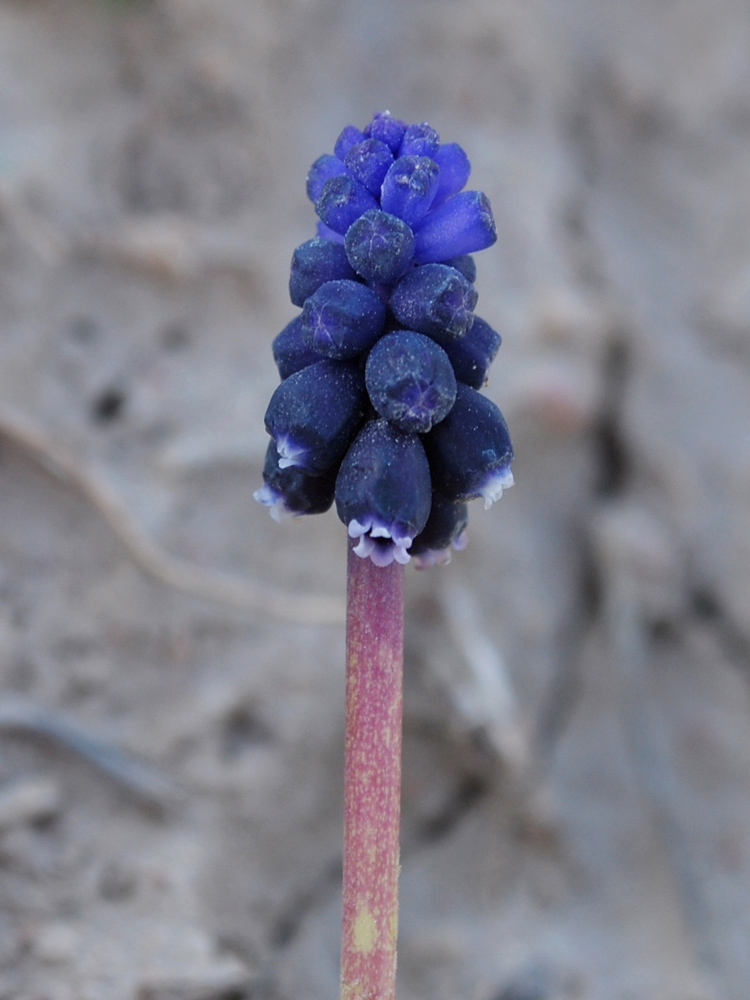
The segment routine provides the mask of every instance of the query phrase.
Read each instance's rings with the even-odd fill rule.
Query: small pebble
[[[19,825],[51,819],[59,813],[61,805],[61,790],[57,781],[47,776],[35,776],[7,784],[0,788],[0,831]]]

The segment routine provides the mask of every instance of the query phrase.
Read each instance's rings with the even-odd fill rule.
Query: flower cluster
[[[294,251],[289,285],[291,301],[302,310],[273,341],[274,356],[282,380],[272,397],[264,419],[271,438],[266,458],[263,487],[254,495],[274,516],[322,513],[334,502],[359,555],[381,566],[414,558],[420,567],[449,560],[450,548],[464,546],[468,499],[483,497],[487,508],[514,482],[509,466],[514,455],[501,411],[479,391],[502,340],[492,327],[473,313],[477,298],[472,253],[494,244],[497,236],[489,202],[483,193],[463,190],[470,174],[469,160],[460,145],[442,142],[429,124],[406,124],[385,112],[376,114],[363,131],[348,125],[337,139],[333,155],[322,155],[310,169],[306,189],[319,217],[318,235]]]

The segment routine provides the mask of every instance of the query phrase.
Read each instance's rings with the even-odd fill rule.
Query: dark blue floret
[[[488,199],[482,192],[470,191],[456,194],[441,205],[431,210],[424,218],[415,232],[416,240],[415,260],[418,264],[440,261],[474,252],[491,246],[497,238],[494,220]]]
[[[295,250],[292,259],[289,284],[290,299],[294,305],[303,306],[306,299],[314,293],[324,283],[338,279],[356,279],[356,274],[349,262],[345,249],[341,244],[320,238],[315,238],[304,243]]]
[[[450,547],[460,550],[465,547],[466,541],[465,533],[468,523],[468,506],[464,503],[450,501],[434,493],[429,517],[424,529],[415,539],[410,550],[418,569],[428,568],[433,565],[450,562]]]
[[[457,270],[442,264],[431,264],[409,271],[394,288],[389,302],[392,313],[404,327],[429,335],[441,343],[464,336],[473,321],[473,309],[477,300],[477,294],[473,286]]]
[[[463,255],[458,257],[445,260],[443,263],[456,269],[472,284],[476,281],[476,267],[474,259],[471,255]]]
[[[357,432],[365,413],[367,399],[363,375],[356,364],[322,360],[293,374],[278,386],[271,399],[265,415],[266,430],[276,442],[280,468],[298,467],[309,475],[321,475],[339,463]]]
[[[352,267],[366,280],[382,284],[390,284],[403,275],[411,263],[414,250],[414,236],[412,230],[404,221],[384,211],[371,210],[366,212],[349,227],[345,239],[346,254]]]
[[[329,509],[333,503],[337,468],[333,469],[321,476],[309,476],[296,467],[281,468],[275,443],[271,440],[267,450],[263,474],[264,486],[253,494],[256,501],[269,508],[272,517],[278,521],[286,516],[309,515],[323,513]]]
[[[427,157],[410,155],[399,157],[388,170],[382,183],[381,206],[384,210],[400,217],[412,226],[425,216],[431,206],[438,188],[439,169],[433,160]]]
[[[441,145],[433,158],[440,169],[438,189],[434,201],[435,207],[463,189],[468,180],[471,170],[471,166],[468,158],[462,147],[455,143]]]
[[[494,243],[497,235],[489,203],[481,192],[464,190],[471,170],[467,155],[457,143],[440,144],[439,134],[426,123],[408,124],[385,112],[377,113],[363,130],[347,125],[336,140],[334,154],[319,156],[309,171],[306,188],[318,214],[317,237],[298,247],[293,256],[289,285],[291,301],[303,309],[272,342],[281,381],[268,406],[265,424],[273,440],[266,458],[263,487],[254,495],[275,517],[321,512],[330,506],[334,483],[337,509],[355,543],[354,553],[381,566],[414,558],[418,568],[443,562],[466,542],[467,500],[483,495],[487,507],[514,481],[510,469],[513,453],[505,422],[496,405],[478,393],[502,341],[488,323],[474,316],[476,268],[471,254]]]
[[[355,552],[363,557],[369,556],[377,565],[388,565],[394,560],[403,563],[409,562],[408,550],[413,540],[423,529],[428,519],[431,503],[431,488],[429,466],[419,437],[402,432],[383,418],[367,423],[347,453],[342,463],[336,485],[336,506],[339,517],[347,526],[350,537],[360,539]]]
[[[395,118],[387,111],[375,115],[365,130],[365,134],[373,138],[378,139],[386,143],[395,156],[400,146],[407,128],[407,123]]]
[[[325,153],[314,162],[307,176],[307,195],[313,203],[317,202],[327,181],[332,178],[347,173],[343,162],[338,157]]]
[[[376,200],[364,186],[347,174],[334,177],[326,182],[320,196],[315,205],[317,214],[324,223],[335,232],[344,235],[352,223],[367,210],[379,208]]]
[[[336,141],[334,148],[335,155],[343,162],[351,147],[358,143],[362,142],[366,137],[364,133],[354,126],[348,124],[342,131]]]
[[[514,456],[506,423],[499,409],[491,400],[469,387],[458,383],[456,401],[449,415],[424,438],[435,489],[446,498],[456,501],[466,501],[483,496],[486,509],[502,495],[503,490],[514,483],[509,466]]]
[[[280,376],[282,380],[310,365],[322,360],[320,355],[308,347],[303,336],[301,313],[291,321],[275,338],[272,345],[273,354]]]
[[[348,172],[372,194],[376,196],[380,193],[381,186],[388,171],[394,160],[391,150],[385,143],[372,137],[356,144],[349,149],[344,162]]]
[[[434,158],[440,144],[439,134],[425,122],[417,124],[411,124],[407,126],[399,151],[399,156],[414,155]]]
[[[386,309],[378,294],[368,286],[356,281],[346,280],[336,280],[324,284],[305,301],[302,317],[303,336],[308,347],[324,357],[340,360],[353,358],[370,348],[382,333],[386,315]]]
[[[488,371],[501,345],[501,337],[488,323],[476,315],[472,326],[465,336],[457,340],[444,343],[444,348],[451,362],[457,379],[475,389],[479,389],[486,383]]]
[[[456,380],[448,355],[433,339],[412,331],[397,331],[384,335],[369,353],[365,371],[366,384],[371,401],[378,413],[405,431],[413,433],[426,433],[448,414],[456,399]]]

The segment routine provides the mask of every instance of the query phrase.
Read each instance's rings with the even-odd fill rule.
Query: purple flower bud
[[[411,124],[407,126],[399,151],[399,156],[412,155],[434,158],[440,144],[439,134],[425,122],[417,124]]]
[[[433,158],[440,170],[438,189],[433,203],[435,207],[463,189],[468,180],[471,170],[471,166],[468,158],[461,146],[455,143],[441,145]]]
[[[421,334],[410,331],[396,331],[383,336],[371,350],[366,363],[365,378],[370,400],[378,413],[398,426],[401,430],[413,433],[426,433],[448,414],[456,399],[456,380],[448,355],[435,341]]]
[[[367,422],[343,459],[336,484],[336,506],[339,517],[347,526],[350,537],[360,539],[354,553],[364,558],[369,557],[378,566],[388,565],[395,560],[401,563],[409,562],[408,548],[427,522],[431,504],[431,486],[428,462],[419,437],[396,429],[385,419]]]
[[[275,362],[282,380],[303,369],[322,360],[319,354],[308,347],[304,340],[301,315],[297,315],[273,340],[272,348]]]
[[[393,117],[390,112],[376,113],[372,120],[364,130],[366,135],[386,143],[395,156],[402,142],[407,127],[406,123]]]
[[[475,389],[479,389],[486,383],[488,371],[501,345],[501,337],[488,323],[479,317],[475,316],[473,324],[464,337],[444,343],[444,349],[450,360],[457,379]]]
[[[428,456],[435,490],[449,500],[465,501],[483,496],[486,509],[502,496],[503,490],[514,484],[510,469],[513,453],[507,426],[501,412],[493,402],[473,389],[458,382],[456,401],[448,416],[423,439]]]
[[[302,515],[323,513],[329,509],[333,503],[337,468],[333,469],[321,476],[309,476],[296,467],[281,468],[275,442],[271,441],[268,446],[263,474],[264,486],[253,494],[255,500],[270,509],[271,517],[278,522],[285,517]]]
[[[313,203],[317,202],[327,181],[332,178],[346,173],[346,168],[342,160],[329,154],[324,154],[312,164],[307,177],[307,196]]]
[[[345,249],[341,244],[319,238],[315,238],[304,243],[295,250],[292,259],[289,286],[290,297],[293,304],[299,306],[323,284],[336,279],[355,279],[357,275],[349,263]]]
[[[395,317],[404,327],[429,335],[441,343],[462,337],[470,327],[473,320],[473,310],[477,300],[477,294],[474,288],[457,270],[442,264],[429,264],[408,272],[395,287],[390,298],[390,307]]]
[[[434,494],[429,518],[422,532],[415,538],[410,551],[417,569],[424,569],[436,565],[443,565],[450,562],[451,554],[451,546],[457,550],[462,550],[467,543],[466,530],[468,522],[468,509],[465,503],[456,503],[445,499],[438,494]]]
[[[389,168],[394,162],[393,156],[389,147],[377,139],[371,138],[352,146],[346,155],[345,165],[349,173],[371,193],[376,196],[380,193],[381,186]]]
[[[312,476],[322,475],[340,461],[358,429],[365,412],[367,400],[363,376],[356,364],[322,360],[293,374],[279,385],[271,398],[265,417],[266,430],[275,439],[281,470],[295,466]]]
[[[325,224],[336,232],[344,235],[352,223],[367,210],[379,208],[377,202],[364,186],[347,174],[334,177],[327,181],[315,206],[317,214]]]
[[[325,283],[305,301],[302,317],[303,336],[308,347],[324,357],[339,360],[353,358],[370,348],[382,333],[386,315],[385,306],[376,292],[368,286],[352,280],[337,280]]]
[[[429,212],[415,229],[416,245],[415,259],[418,264],[445,260],[487,248],[496,242],[497,237],[494,220],[489,202],[484,193],[473,191],[458,193]]]
[[[349,227],[345,239],[346,254],[353,268],[366,280],[382,284],[390,284],[402,275],[410,265],[414,250],[414,237],[411,228],[403,221],[395,216],[379,210],[367,211]]]
[[[458,257],[446,260],[442,262],[448,266],[452,267],[459,271],[472,285],[476,280],[476,266],[472,255],[463,255]]]
[[[410,156],[400,156],[388,170],[382,183],[381,204],[383,210],[398,216],[412,226],[425,216],[432,204],[439,182],[439,169],[434,161],[424,156]]]
[[[334,153],[342,162],[353,145],[363,141],[366,137],[364,133],[352,125],[346,125],[335,142]]]

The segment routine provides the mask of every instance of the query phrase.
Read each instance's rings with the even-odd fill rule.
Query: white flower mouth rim
[[[352,519],[347,526],[349,538],[360,539],[352,551],[361,558],[369,558],[376,566],[386,567],[395,561],[402,565],[408,564],[412,559],[408,551],[413,541],[413,536],[397,534],[396,526],[390,526],[372,516],[363,522]]]
[[[485,510],[489,510],[502,496],[504,491],[513,486],[515,481],[509,465],[505,465],[489,473],[479,492],[484,500],[484,506]]]
[[[292,467],[304,468],[304,460],[309,449],[306,447],[295,442],[287,435],[280,435],[276,440],[276,447],[278,455],[278,464],[280,469],[286,469]]]
[[[286,519],[298,516],[298,512],[293,511],[288,508],[282,494],[266,484],[253,493],[253,498],[259,503],[269,509],[269,513],[273,520],[279,523]]]

